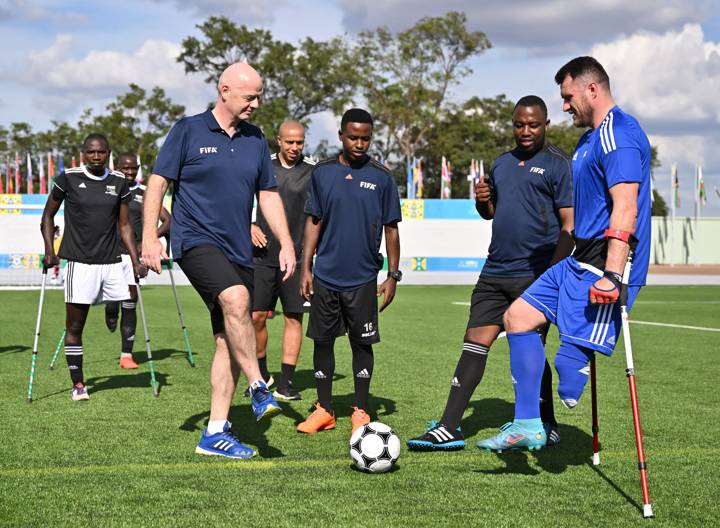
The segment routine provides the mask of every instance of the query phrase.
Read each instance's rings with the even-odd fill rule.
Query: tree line
[[[353,40],[341,35],[322,42],[308,37],[294,44],[277,39],[266,29],[236,25],[226,17],[212,16],[199,25],[200,37],[185,37],[178,60],[188,74],[202,74],[207,83],[215,85],[222,71],[230,64],[240,61],[251,63],[263,76],[265,85],[262,104],[252,119],[271,141],[282,120],[293,118],[310,125],[314,114],[328,111],[338,116],[352,104],[368,108],[375,120],[373,154],[385,161],[402,189],[405,185],[406,161],[412,157],[423,158],[424,176],[424,197],[440,197],[440,158],[445,155],[453,166],[452,197],[468,197],[468,183],[466,179],[471,159],[485,159],[486,165],[503,152],[513,147],[511,116],[514,102],[501,95],[458,102],[451,98],[452,89],[473,72],[469,61],[491,49],[492,44],[483,32],[469,30],[464,12],[449,12],[443,16],[423,18],[406,31],[392,32],[384,27],[362,32]],[[100,114],[86,109],[75,124],[53,121],[50,130],[35,133],[27,123],[13,123],[8,127],[0,126],[0,165],[17,151],[41,154],[54,149],[68,155],[77,154],[83,137],[91,132],[100,131],[107,135],[115,152],[137,151],[145,168],[151,169],[162,140],[174,122],[184,115],[185,107],[172,102],[162,88],[154,87],[150,91],[131,83],[127,92],[119,96]],[[582,131],[565,123],[552,125],[548,130],[549,140],[566,152],[572,152]],[[310,154],[322,157],[335,153],[337,145],[320,142]]]

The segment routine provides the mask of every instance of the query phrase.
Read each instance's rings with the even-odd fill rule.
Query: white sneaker
[[[89,400],[89,397],[87,389],[85,385],[81,383],[77,383],[73,388],[71,394],[71,399],[74,401],[80,401]]]

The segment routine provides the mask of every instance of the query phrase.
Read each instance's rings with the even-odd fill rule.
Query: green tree
[[[368,106],[376,121],[375,134],[378,139],[378,148],[385,159],[394,159],[402,164],[417,153],[428,141],[428,137],[443,121],[452,110],[449,100],[449,92],[452,86],[471,73],[468,60],[490,48],[491,44],[483,32],[467,30],[467,17],[461,12],[451,12],[441,17],[425,17],[407,30],[394,34],[384,27],[361,33],[354,51],[355,61],[359,68],[357,78],[361,85]]]
[[[188,37],[182,41],[182,51],[177,60],[184,65],[186,73],[204,73],[206,82],[216,84],[223,70],[234,62],[247,62],[257,69],[264,79],[263,101],[252,120],[271,138],[283,120],[293,118],[307,123],[312,114],[329,110],[336,114],[340,113],[351,99],[354,89],[356,72],[347,50],[348,46],[342,37],[337,37],[325,42],[307,38],[296,45],[274,39],[270,31],[263,29],[249,29],[246,25],[237,26],[225,17],[214,16],[197,26],[202,34],[202,38]]]
[[[159,150],[159,142],[169,131],[172,125],[183,116],[185,109],[182,105],[174,104],[162,88],[155,87],[149,92],[135,84],[129,84],[129,90],[107,105],[105,113],[95,115],[88,109],[81,115],[77,129],[80,137],[84,138],[88,133],[97,132],[106,134],[115,155],[125,151],[135,152],[140,155],[143,166],[151,168],[155,161]]]

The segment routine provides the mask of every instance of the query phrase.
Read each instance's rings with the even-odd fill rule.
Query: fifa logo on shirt
[[[531,167],[530,172],[531,173],[537,173],[541,175],[543,175],[545,170],[544,168],[536,167]]]
[[[116,187],[113,185],[106,185],[106,189],[105,194],[114,195],[112,196],[117,196]]]
[[[200,154],[216,153],[218,152],[218,148],[216,147],[200,147]]]
[[[371,190],[375,190],[376,188],[376,184],[365,182],[364,181],[360,182],[360,188],[365,188]]]

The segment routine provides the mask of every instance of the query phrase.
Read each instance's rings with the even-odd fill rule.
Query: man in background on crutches
[[[590,361],[596,351],[611,356],[621,329],[621,307],[616,304],[621,295],[623,274],[632,248],[632,267],[627,282],[627,300],[623,303],[629,311],[646,278],[649,261],[651,227],[650,172],[651,146],[637,120],[617,107],[612,98],[608,76],[603,67],[592,57],[577,57],[561,68],[554,78],[560,86],[564,110],[572,115],[575,127],[591,127],[580,139],[573,157],[574,209],[576,248],[574,254],[548,269],[510,306],[504,318],[510,350],[510,360],[516,399],[514,421],[503,427],[497,436],[477,443],[479,448],[499,452],[509,449],[526,448],[533,451],[545,446],[547,439],[540,419],[539,406],[540,383],[545,358],[541,339],[536,329],[549,321],[558,326],[561,343],[554,362],[559,376],[559,397],[568,408],[576,407],[588,378]]]
[[[129,288],[128,298],[120,302],[116,301],[108,302],[105,307],[105,321],[109,331],[113,332],[117,329],[119,312],[122,312],[121,329],[121,349],[119,366],[123,369],[137,369],[138,366],[132,355],[137,323],[136,305],[138,296],[129,252],[121,241],[122,263]],[[136,180],[139,169],[137,154],[126,152],[118,156],[117,170],[125,176],[129,187],[130,195],[130,200],[128,204],[129,220],[133,229],[136,250],[139,255],[141,250],[143,225],[142,221],[143,205],[145,186]],[[160,223],[157,232],[159,238],[168,235],[170,224],[170,213],[162,206],[160,213]]]

